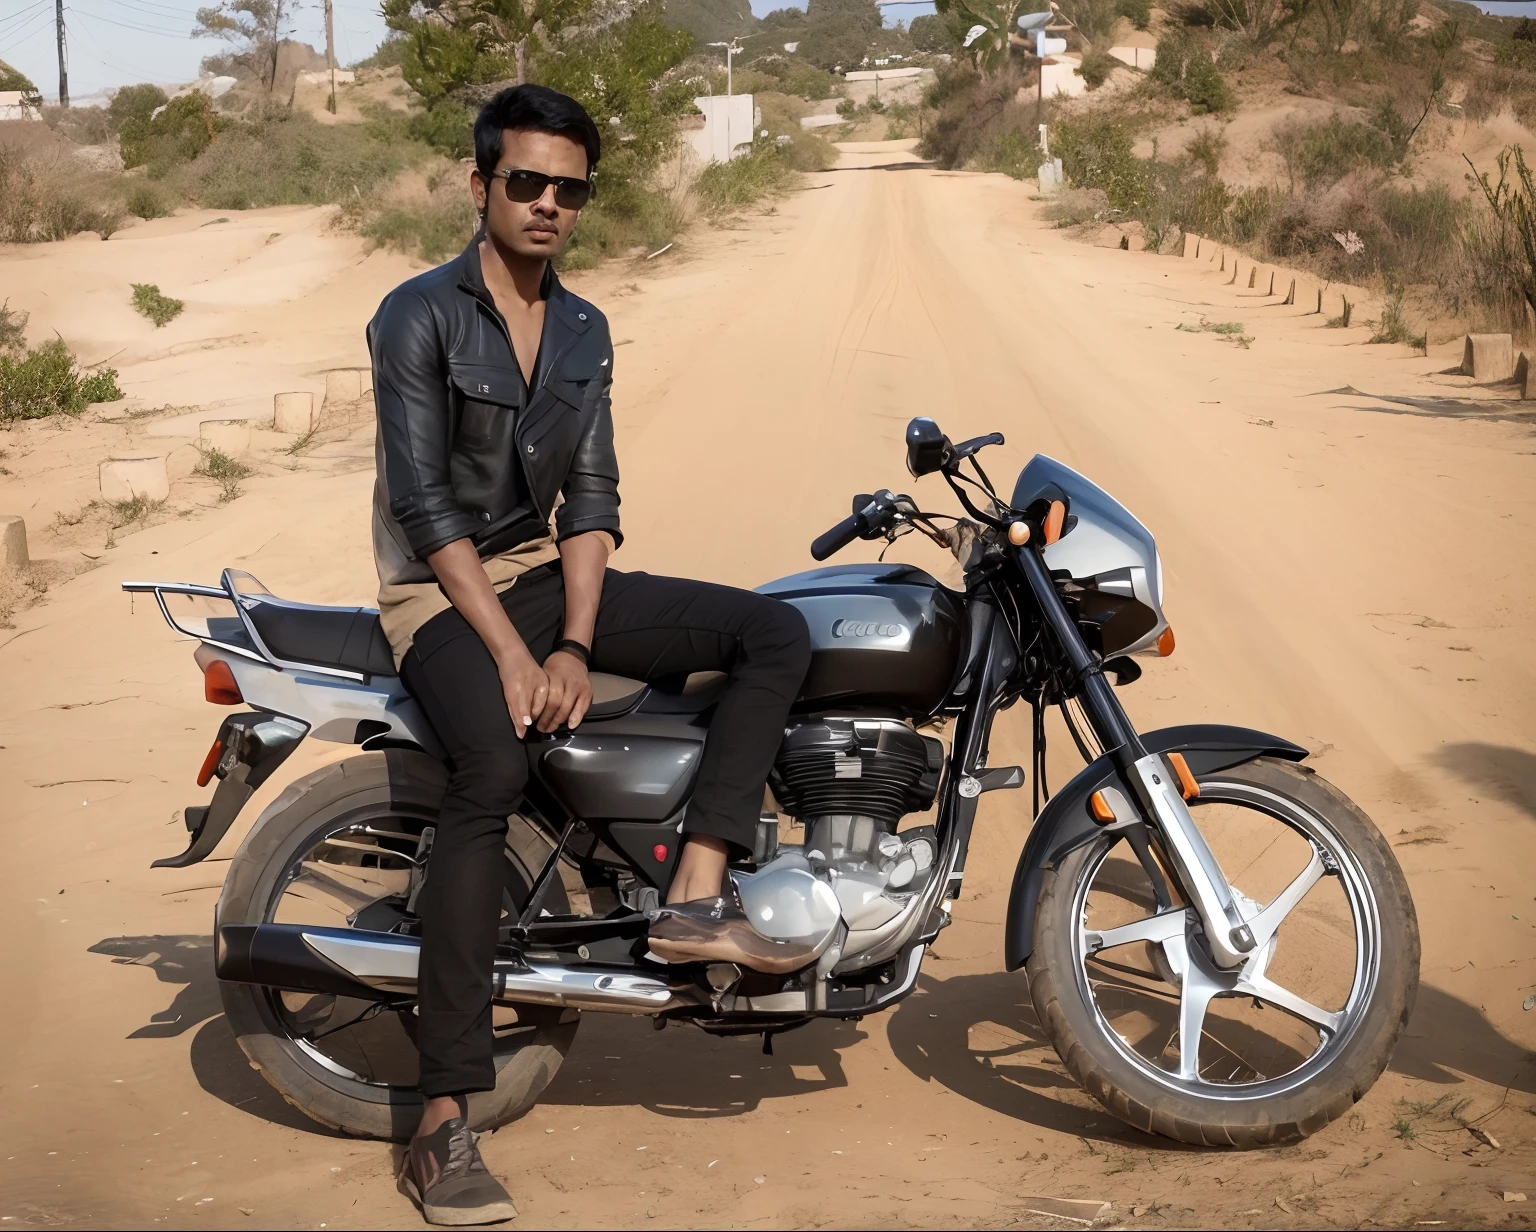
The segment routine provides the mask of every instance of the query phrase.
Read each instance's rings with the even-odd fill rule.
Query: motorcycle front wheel
[[[409,924],[412,869],[421,863],[423,831],[434,822],[447,784],[443,766],[420,752],[393,750],[347,758],[295,781],[262,813],[231,863],[216,915],[216,924],[305,924],[390,931]],[[288,1102],[325,1126],[356,1136],[405,1141],[420,1119],[414,1013],[380,1002],[223,982],[220,991],[227,1020],[249,1062]],[[469,1123],[477,1132],[493,1129],[527,1112],[553,1078],[576,1036],[578,1014],[555,1006],[497,1006],[493,1010],[496,1088],[468,1096]],[[531,833],[514,817],[507,846],[504,909],[515,917],[527,902],[532,873],[545,853],[520,847]],[[555,880],[545,894],[551,910],[565,910],[564,888]]]
[[[1332,785],[1304,766],[1268,757],[1202,777],[1189,809],[1251,920],[1279,921],[1272,937],[1235,972],[1222,971],[1209,961],[1195,915],[1174,891],[1172,909],[1158,912],[1150,878],[1127,845],[1106,834],[1073,851],[1044,876],[1027,975],[1039,1022],[1070,1072],[1108,1111],[1137,1128],[1192,1144],[1249,1148],[1297,1141],[1339,1117],[1373,1085],[1385,1067],[1410,1014],[1417,989],[1420,947],[1415,912],[1405,879],[1386,841],[1364,813]]]

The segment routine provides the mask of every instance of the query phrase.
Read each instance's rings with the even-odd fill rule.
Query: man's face
[[[484,212],[488,234],[501,246],[522,257],[552,259],[562,254],[568,242],[579,212],[556,205],[554,184],[548,185],[540,198],[528,204],[511,201],[505,190],[505,180],[497,176],[487,183],[476,169],[471,175],[471,186],[477,208]],[[550,175],[584,180],[589,174],[584,146],[565,136],[533,131],[503,130],[502,152],[496,169],[528,170]]]

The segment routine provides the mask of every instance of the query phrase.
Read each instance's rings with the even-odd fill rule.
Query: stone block
[[[1509,333],[1497,334],[1468,334],[1465,339],[1462,372],[1481,381],[1502,381],[1511,378],[1514,373],[1514,356],[1512,338]]]
[[[1192,233],[1185,232],[1183,238],[1183,247],[1182,256],[1187,259],[1198,259],[1201,240],[1199,236]]]
[[[25,523],[22,517],[15,515],[0,515],[0,571],[14,571],[25,567],[29,562]]]
[[[140,497],[155,501],[166,500],[170,494],[165,455],[151,452],[124,452],[112,455],[100,465],[99,480],[102,499],[110,503],[131,500]]]
[[[295,434],[301,436],[309,434],[315,425],[314,393],[307,391],[276,393],[274,400],[274,429],[279,432]]]
[[[354,402],[361,398],[362,392],[360,370],[353,368],[329,370],[325,374],[325,385],[324,404],[329,405]]]
[[[251,425],[247,419],[210,419],[199,422],[199,448],[205,452],[216,449],[230,457],[238,457],[248,452],[251,444]]]

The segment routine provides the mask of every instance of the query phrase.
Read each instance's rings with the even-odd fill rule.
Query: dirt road
[[[955,439],[997,428],[1009,438],[988,469],[1007,475],[1040,450],[1092,476],[1157,533],[1180,648],[1123,695],[1140,723],[1237,721],[1296,738],[1392,839],[1416,893],[1424,939],[1423,988],[1409,1034],[1388,1073],[1355,1112],[1296,1148],[1243,1156],[1187,1149],[1132,1133],[1078,1092],[1039,1035],[1021,976],[1002,974],[1000,924],[1028,813],[1017,794],[986,799],[964,894],[915,995],[885,1017],[800,1030],[763,1057],[757,1043],[592,1016],[539,1108],[484,1142],[489,1162],[512,1182],[525,1226],[1069,1226],[1029,1212],[1028,1195],[1106,1199],[1124,1226],[1526,1226],[1528,1207],[1504,1191],[1536,1192],[1534,1014],[1536,762],[1532,627],[1536,436],[1516,407],[1472,403],[1446,352],[1417,357],[1232,285],[1193,262],[1094,247],[1049,228],[1017,182],[914,168],[895,146],[858,148],[772,212],[694,239],[670,267],[603,270],[576,283],[611,314],[627,543],[618,564],[748,585],[810,566],[806,546],[861,490],[908,486],[898,442],[911,415],[932,414]],[[248,568],[278,593],[320,602],[369,600],[367,429],[290,471],[278,454],[237,500],[117,538],[100,563],[0,632],[0,769],[6,1012],[0,1019],[0,1216],[13,1223],[125,1226],[413,1227],[420,1221],[392,1188],[390,1148],[319,1133],[248,1070],[221,1018],[206,934],[228,853],[186,872],[145,868],[185,840],[176,809],[202,798],[190,781],[215,726],[184,644],[116,589],[128,577],[212,580],[224,564]],[[262,342],[311,336],[303,297],[318,294],[362,329],[384,258],[343,262],[268,322]],[[1023,761],[1025,724],[1013,712],[1002,719],[992,761]],[[1175,326],[1241,320],[1250,347]],[[342,751],[318,744],[298,754],[284,780]],[[1056,782],[1074,769],[1063,739],[1052,750]],[[207,369],[202,399],[227,396]]]

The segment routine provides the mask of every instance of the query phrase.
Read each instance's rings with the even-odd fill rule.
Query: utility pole
[[[334,115],[337,109],[336,98],[336,61],[334,49],[333,14],[333,0],[324,0],[324,6],[326,37],[326,52],[330,78],[330,95],[328,108]]]
[[[56,30],[59,82],[59,102],[61,107],[66,109],[70,107],[68,88],[63,0],[56,0]]]

